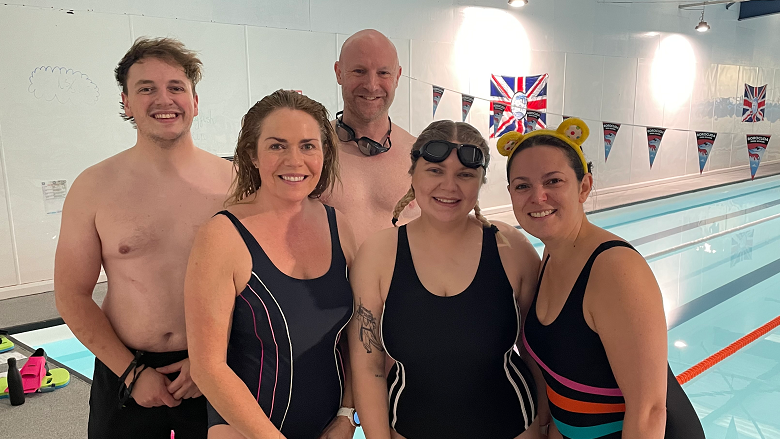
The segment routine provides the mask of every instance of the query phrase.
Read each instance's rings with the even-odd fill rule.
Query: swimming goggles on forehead
[[[335,131],[340,141],[345,142],[349,142],[354,141],[357,145],[359,150],[366,156],[374,156],[388,151],[392,146],[390,138],[392,123],[388,115],[388,121],[390,126],[387,132],[385,140],[381,143],[367,137],[356,138],[355,130],[343,122],[343,111],[336,112],[336,124]]]
[[[474,169],[480,167],[487,168],[488,160],[481,148],[475,145],[467,144],[456,144],[448,141],[438,140],[432,140],[423,145],[419,150],[412,151],[412,156],[415,160],[421,157],[430,162],[439,163],[447,159],[453,149],[456,149],[458,157],[463,166]]]

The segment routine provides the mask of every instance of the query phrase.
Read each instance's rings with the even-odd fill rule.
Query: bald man
[[[334,65],[337,81],[342,90],[344,108],[333,122],[340,141],[340,171],[342,183],[327,198],[327,202],[345,214],[353,227],[358,245],[374,232],[391,226],[392,212],[396,204],[409,190],[411,181],[408,171],[411,164],[410,153],[415,137],[395,124],[391,123],[388,112],[393,101],[401,73],[401,69],[395,46],[387,37],[375,30],[362,30],[349,37],[344,43],[338,60]],[[403,223],[419,215],[419,210],[413,202],[400,217]]]

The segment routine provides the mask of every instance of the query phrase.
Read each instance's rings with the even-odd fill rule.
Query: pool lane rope
[[[681,385],[688,382],[710,368],[766,334],[780,325],[780,315],[765,324],[737,340],[714,354],[680,374],[676,378]]]

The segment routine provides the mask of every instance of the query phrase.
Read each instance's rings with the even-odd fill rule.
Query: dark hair
[[[115,79],[122,88],[123,93],[128,94],[127,81],[128,72],[132,65],[146,58],[156,58],[182,67],[187,78],[191,81],[193,95],[195,95],[195,87],[201,78],[202,62],[197,58],[197,53],[186,48],[182,42],[172,38],[155,38],[139,37],[134,43],[115,68]],[[121,115],[123,119],[128,120],[134,123],[133,118],[126,116],[123,103]]]
[[[263,122],[273,111],[284,108],[302,111],[313,117],[319,125],[323,151],[323,167],[319,182],[309,197],[316,198],[333,187],[335,181],[339,179],[338,164],[338,141],[327,110],[323,105],[316,101],[294,91],[286,90],[278,90],[255,103],[243,117],[233,161],[235,171],[235,175],[226,205],[235,204],[256,192],[262,186],[258,169],[254,167],[252,160],[255,159]]]
[[[553,136],[543,134],[530,137],[519,144],[507,161],[507,178],[509,181],[509,174],[512,162],[517,157],[519,152],[526,149],[537,146],[550,146],[555,147],[563,151],[568,160],[570,166],[574,171],[578,182],[581,182],[585,175],[585,171],[582,166],[582,161],[573,147],[564,141]],[[592,162],[587,162],[588,168],[586,173],[592,173]]]

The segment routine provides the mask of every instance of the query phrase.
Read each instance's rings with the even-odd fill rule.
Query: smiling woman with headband
[[[523,333],[525,346],[543,371],[551,416],[550,438],[704,438],[702,428],[690,403],[667,363],[666,327],[661,293],[651,270],[641,255],[622,239],[588,222],[583,205],[591,190],[594,181],[581,148],[589,133],[587,125],[580,119],[568,118],[555,130],[538,130],[528,134],[508,133],[496,143],[500,154],[508,156],[507,173],[514,213],[522,228],[545,243],[544,264]]]
[[[531,371],[515,350],[520,334],[521,310],[528,310],[539,267],[539,258],[527,239],[516,229],[502,223],[492,224],[481,215],[477,201],[489,161],[489,147],[479,131],[464,122],[438,121],[426,127],[412,147],[412,187],[395,209],[393,223],[410,200],[416,199],[422,215],[405,226],[380,231],[362,244],[350,275],[357,309],[348,329],[356,405],[367,439],[411,438],[490,439],[538,438],[536,381]],[[385,352],[396,361],[387,379],[384,374]]]

